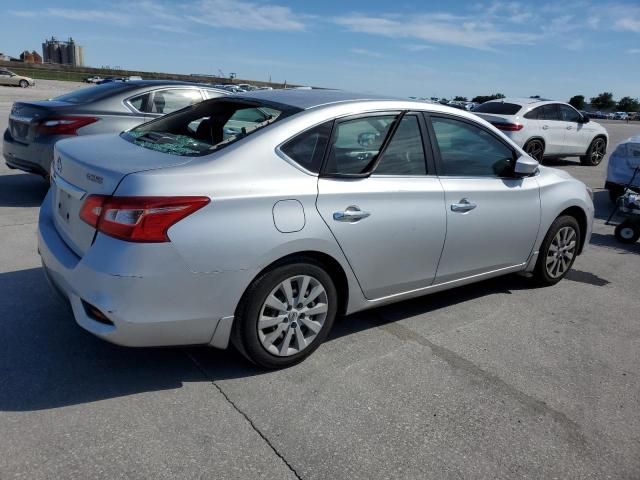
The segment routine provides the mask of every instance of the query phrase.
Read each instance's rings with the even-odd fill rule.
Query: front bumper
[[[76,321],[82,327],[95,335],[113,343],[126,346],[162,346],[208,344],[221,348],[227,347],[235,306],[228,301],[233,297],[228,290],[238,284],[233,273],[205,274],[192,273],[170,244],[130,244],[99,234],[93,246],[80,258],[68,247],[55,228],[51,206],[52,196],[49,192],[41,208],[38,230],[38,247],[45,273],[50,283],[69,303]],[[88,313],[87,305],[93,306],[106,316],[110,322],[100,321]]]
[[[10,168],[19,169],[29,173],[32,173],[44,176],[48,176],[53,158],[53,150],[55,142],[59,139],[65,137],[53,137],[42,143],[38,142],[34,142],[27,144],[22,143],[13,139],[8,129],[4,131],[3,142],[3,154],[6,163]]]

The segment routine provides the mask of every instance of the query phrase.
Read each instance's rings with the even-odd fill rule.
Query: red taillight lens
[[[41,135],[77,135],[77,130],[90,124],[97,122],[100,118],[85,116],[57,116],[44,119],[38,124],[38,133]]]
[[[83,205],[80,214],[81,219],[101,232],[116,238],[133,242],[170,242],[167,232],[169,228],[179,221],[208,204],[211,200],[207,197],[110,197],[99,195],[90,195]]]
[[[524,125],[515,123],[504,123],[496,122],[491,124],[495,126],[495,127],[501,130],[506,131],[519,131],[524,128]]]

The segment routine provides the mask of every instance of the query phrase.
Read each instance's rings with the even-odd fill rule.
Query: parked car
[[[608,191],[612,202],[615,202],[624,192],[624,188],[633,180],[632,187],[636,187],[640,192],[640,171],[634,176],[636,168],[640,168],[640,135],[636,135],[620,143],[609,157],[605,187]]]
[[[541,162],[544,158],[578,156],[582,165],[597,166],[605,156],[608,143],[608,134],[605,128],[581,114],[573,107],[566,103],[530,98],[507,98],[486,102],[478,106],[474,111],[477,115],[493,124],[535,159]]]
[[[3,152],[8,167],[48,177],[53,156],[53,146],[58,140],[72,136],[111,132],[116,133],[203,100],[227,94],[223,91],[193,83],[169,81],[134,81],[130,82],[113,82],[77,90],[50,100],[15,102],[10,113],[8,127],[4,133]]]
[[[35,82],[32,78],[24,76],[19,75],[9,70],[5,69],[0,69],[0,85],[11,86],[18,86],[24,88],[31,86],[35,86]]]
[[[628,114],[625,112],[615,112],[613,115],[613,119],[618,120],[627,120],[628,118]]]
[[[529,271],[538,282],[552,286],[565,276],[591,236],[594,210],[590,190],[565,172],[541,166],[494,126],[465,111],[411,100],[395,100],[328,90],[273,90],[216,98],[121,133],[64,140],[56,144],[52,186],[42,206],[39,221],[39,249],[46,274],[71,305],[77,323],[102,339],[128,346],[207,344],[226,349],[230,339],[247,358],[265,368],[287,367],[304,359],[327,338],[335,317],[509,273]],[[257,122],[232,135],[225,132],[239,117]]]
[[[85,83],[89,83],[96,84],[104,80],[101,76],[89,76],[91,77],[86,77],[84,80]]]

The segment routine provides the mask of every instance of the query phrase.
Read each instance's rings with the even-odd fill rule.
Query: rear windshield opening
[[[477,107],[472,111],[479,113],[497,114],[508,115],[515,115],[523,107],[520,105],[511,103],[499,102],[486,102]]]
[[[205,155],[226,146],[295,112],[281,106],[246,100],[213,99],[192,106],[142,125],[122,134],[125,138],[142,147],[167,153],[183,156],[196,156]]]

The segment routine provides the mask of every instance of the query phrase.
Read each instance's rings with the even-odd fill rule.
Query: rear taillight
[[[501,130],[506,131],[519,131],[524,128],[524,125],[516,123],[505,123],[497,122],[493,123],[492,121],[492,125]]]
[[[98,121],[99,119],[95,117],[83,116],[57,116],[55,117],[51,117],[41,120],[38,126],[38,134],[43,135],[77,135],[77,130],[83,127]]]
[[[170,242],[167,232],[169,228],[192,213],[207,205],[211,200],[207,197],[115,197],[99,195],[90,195],[84,203],[80,212],[80,218],[104,234],[120,239],[133,242]]]

